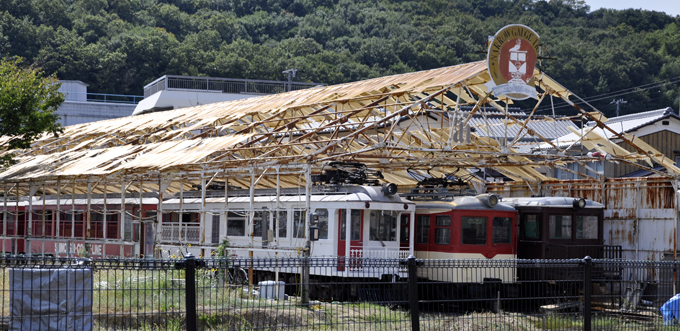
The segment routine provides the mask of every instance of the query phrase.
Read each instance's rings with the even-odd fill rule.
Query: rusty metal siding
[[[655,148],[660,152],[669,157],[674,157],[675,153],[673,152],[680,150],[680,135],[666,130],[663,130],[655,133],[639,137],[644,142]],[[632,165],[620,163],[621,164],[615,164],[607,162],[605,175],[609,177],[619,177],[630,173],[639,170],[639,168]],[[630,151],[634,150],[630,144],[624,143],[619,143],[618,145]],[[650,165],[642,161],[642,165],[648,166]]]
[[[498,184],[491,184],[487,186],[488,191],[506,197],[532,196],[539,192],[544,196],[562,196],[581,197],[603,203],[605,207],[604,218],[604,244],[609,245],[621,245],[623,249],[623,256],[627,259],[654,260],[665,260],[667,255],[672,256],[675,242],[673,237],[677,229],[678,212],[676,201],[676,190],[672,180],[652,177],[644,178],[626,178],[608,179],[602,183],[595,183],[582,180],[565,180],[547,183],[542,183],[540,189],[536,187],[530,188],[525,184],[508,183]]]

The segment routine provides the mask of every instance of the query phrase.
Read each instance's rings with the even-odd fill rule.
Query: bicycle
[[[242,268],[238,267],[228,268],[228,280],[229,284],[236,285],[248,285],[249,283],[248,275],[246,271]]]

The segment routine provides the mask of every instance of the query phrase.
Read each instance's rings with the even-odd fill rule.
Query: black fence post
[[[188,253],[184,260],[175,264],[175,269],[185,269],[185,284],[186,282],[185,290],[186,318],[186,331],[196,331],[197,329],[196,295],[195,280],[195,271],[197,262],[192,254]]]
[[[591,331],[591,323],[592,317],[591,310],[592,288],[592,260],[590,256],[587,256],[583,259],[585,260],[584,275],[584,331]]]
[[[419,308],[418,303],[419,303],[417,283],[417,263],[416,259],[412,254],[408,258],[408,284],[409,302],[409,306],[413,331],[420,331],[419,316]]]

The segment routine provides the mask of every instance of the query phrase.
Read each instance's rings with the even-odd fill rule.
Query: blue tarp
[[[665,325],[669,325],[673,324],[674,317],[678,321],[680,321],[680,294],[676,294],[663,305],[660,309]]]

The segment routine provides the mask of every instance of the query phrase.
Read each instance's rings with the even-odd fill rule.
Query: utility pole
[[[282,71],[283,74],[287,75],[288,82],[287,91],[291,91],[292,89],[292,78],[294,78],[296,77],[297,69],[290,69]]]
[[[609,104],[616,104],[617,107],[616,112],[616,117],[619,117],[620,115],[620,104],[625,104],[628,102],[621,99],[617,99],[619,100],[611,100],[613,101]]]

